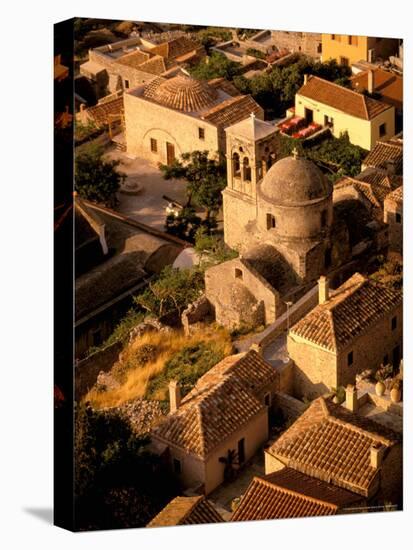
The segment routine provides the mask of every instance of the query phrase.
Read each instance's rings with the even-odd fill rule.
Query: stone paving
[[[234,499],[243,495],[248,487],[254,476],[261,476],[265,474],[264,461],[264,454],[262,448],[258,452],[243,468],[236,479],[232,483],[225,482],[208,495],[208,499],[213,502],[215,506],[224,518],[228,521],[232,513],[231,508],[231,504]]]
[[[168,203],[162,196],[167,195],[181,204],[185,203],[186,197],[186,186],[184,182],[176,180],[164,180],[157,166],[151,165],[147,160],[129,158],[126,153],[118,150],[113,146],[106,152],[105,157],[112,160],[120,160],[119,170],[127,174],[127,181],[137,183],[141,187],[141,191],[136,195],[127,195],[120,193],[118,195],[119,203],[116,209],[123,214],[142,223],[146,224],[163,231],[166,215],[165,209]]]

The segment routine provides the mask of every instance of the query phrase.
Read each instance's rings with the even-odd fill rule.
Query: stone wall
[[[188,307],[182,312],[181,319],[185,334],[190,335],[192,331],[193,331],[200,327],[204,323],[208,321],[212,315],[212,310],[211,305],[207,298],[203,294],[203,296],[194,302],[188,305]]]
[[[389,237],[390,245],[389,250],[392,252],[396,252],[402,255],[403,241],[403,204],[395,201],[390,198],[384,200],[384,222],[389,224]],[[400,216],[399,221],[396,221],[396,215]]]
[[[273,404],[274,408],[280,410],[285,418],[291,420],[295,420],[303,414],[307,407],[303,402],[287,394],[288,393],[277,392],[274,397]]]
[[[322,35],[318,33],[292,32],[282,31],[271,31],[271,36],[273,44],[277,46],[280,49],[286,49],[292,52],[299,52],[316,58],[320,58],[321,54]]]
[[[76,363],[74,371],[75,375],[75,400],[80,401],[83,396],[93,387],[96,382],[98,376],[101,371],[106,372],[110,371],[114,363],[117,361],[123,345],[119,342],[115,342],[115,343],[103,349]]]
[[[175,150],[176,159],[183,153],[198,150],[207,150],[214,154],[220,147],[217,127],[197,118],[143,99],[127,92],[124,96],[125,124],[126,129],[125,134],[128,154],[149,160],[152,164],[167,163],[167,142],[173,145]],[[151,139],[155,139],[157,143],[157,152],[151,151]],[[205,139],[199,139],[199,128],[204,129]]]

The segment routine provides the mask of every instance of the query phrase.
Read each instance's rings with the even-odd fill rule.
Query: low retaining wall
[[[295,420],[306,410],[307,406],[301,401],[287,394],[279,392],[276,392],[274,396],[273,405],[276,408],[280,409],[285,417],[292,420]]]
[[[116,342],[78,362],[75,366],[75,400],[80,401],[85,394],[91,389],[96,382],[98,375],[101,371],[108,372],[117,360],[122,348],[122,342]]]

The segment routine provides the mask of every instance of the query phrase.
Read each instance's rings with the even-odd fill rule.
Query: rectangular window
[[[391,323],[391,329],[394,330],[397,328],[397,318],[396,316],[392,318]]]
[[[340,65],[347,66],[348,68],[349,64],[349,59],[346,57],[341,56],[340,59]]]
[[[267,214],[266,218],[267,224],[267,230],[269,230],[276,227],[276,221],[274,216],[270,214]]]
[[[386,135],[386,123],[384,123],[379,126],[379,133],[380,137],[382,137]]]
[[[125,79],[124,84],[125,84],[125,88],[128,89],[129,87],[129,80]]]
[[[198,128],[199,139],[201,140],[205,140],[205,129],[203,128]]]
[[[402,217],[400,213],[396,213],[395,218],[396,223],[401,224],[402,220]]]
[[[242,439],[238,441],[238,458],[239,464],[241,464],[245,462],[245,440],[243,437]]]
[[[151,152],[157,153],[157,140],[153,138],[150,139],[150,144]]]
[[[336,39],[336,35],[335,34],[331,34],[331,40],[335,40]]]
[[[348,366],[351,366],[353,363],[354,359],[353,355],[353,351],[351,351],[350,353],[349,351],[347,358],[347,362]]]
[[[348,37],[348,44],[351,45],[353,44],[353,38],[350,34]]]
[[[181,462],[180,460],[175,458],[174,460],[173,458],[173,467],[174,473],[179,474],[181,474],[182,470],[181,466]]]

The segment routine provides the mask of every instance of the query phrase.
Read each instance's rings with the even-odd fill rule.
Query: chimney
[[[308,74],[304,74],[304,80],[303,84],[306,85],[308,81]]]
[[[349,411],[354,412],[356,412],[358,408],[358,397],[357,390],[356,386],[349,384],[346,388],[346,407]]]
[[[375,469],[379,469],[382,465],[384,454],[385,449],[386,447],[382,444],[378,442],[375,442],[370,448],[370,459],[371,467]]]
[[[323,276],[321,276],[318,281],[319,297],[319,304],[323,304],[329,300],[329,286],[327,277]]]
[[[369,93],[372,94],[374,91],[374,74],[373,70],[369,70],[368,73],[368,84],[367,88]]]
[[[257,354],[262,355],[262,347],[257,343],[252,343],[249,349],[251,351],[255,351]]]
[[[181,397],[179,384],[176,380],[171,380],[169,383],[169,391],[170,411],[171,413],[175,412],[179,407],[181,402]]]

